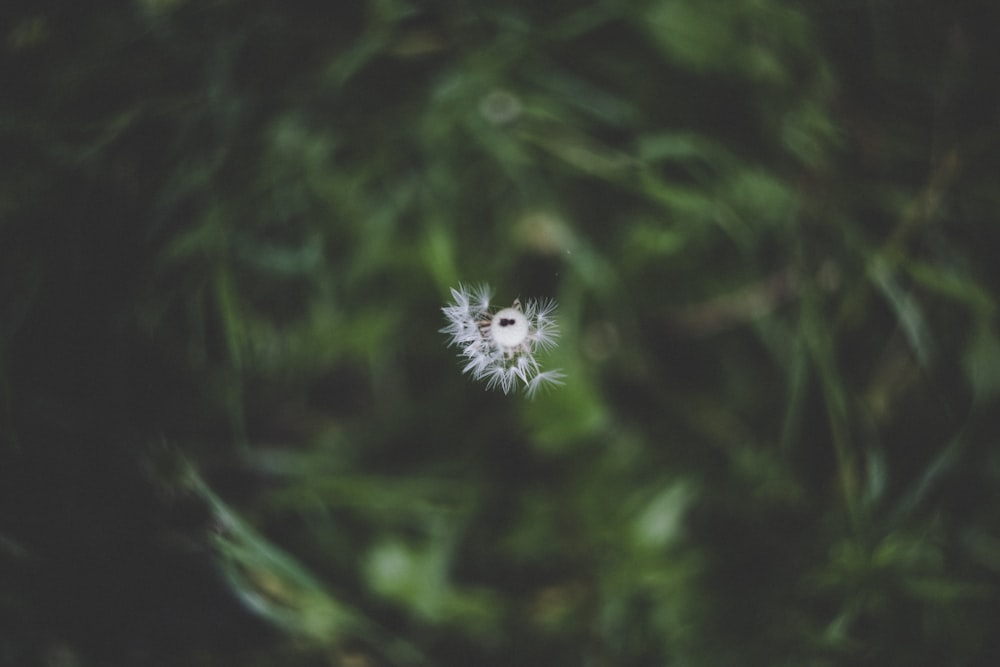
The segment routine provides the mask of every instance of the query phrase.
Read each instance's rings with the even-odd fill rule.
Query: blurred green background
[[[998,320],[1000,225],[1000,8],[990,1],[780,0],[409,1],[139,0],[101,4],[13,0],[0,13],[0,665],[123,665],[558,666],[995,665],[1000,657],[1000,338]],[[466,377],[442,333],[441,308],[458,282],[493,284],[500,305],[518,298],[557,298],[562,339],[544,364],[565,370],[568,383],[532,400],[490,391]]]

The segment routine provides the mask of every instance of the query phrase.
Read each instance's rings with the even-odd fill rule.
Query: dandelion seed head
[[[452,303],[442,308],[448,324],[439,331],[449,336],[449,345],[459,347],[459,356],[464,359],[463,373],[468,373],[475,379],[485,381],[488,389],[498,389],[509,394],[519,383],[523,384],[528,395],[532,396],[543,386],[562,384],[563,373],[557,370],[543,371],[535,355],[537,351],[552,349],[556,344],[558,329],[554,316],[556,304],[553,300],[527,300],[524,307],[518,299],[509,307],[497,309],[491,308],[492,289],[488,285],[460,286],[456,289],[451,289]]]

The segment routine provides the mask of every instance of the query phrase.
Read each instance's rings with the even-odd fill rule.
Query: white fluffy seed
[[[498,346],[505,349],[512,349],[522,345],[529,332],[529,324],[527,318],[520,310],[513,308],[505,308],[493,315],[490,328],[490,334]]]

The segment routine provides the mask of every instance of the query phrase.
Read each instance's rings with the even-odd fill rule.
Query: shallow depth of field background
[[[136,0],[104,4],[12,1],[0,11],[0,665],[128,665],[414,667],[994,666],[1000,654],[1000,270],[1000,52],[994,3],[867,0],[412,1]],[[533,399],[490,391],[466,377],[442,333],[441,308],[458,282],[493,284],[499,306],[518,298],[555,297],[562,337],[543,363],[564,369],[567,385]]]

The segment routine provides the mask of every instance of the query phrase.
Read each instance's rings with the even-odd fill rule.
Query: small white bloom
[[[562,385],[563,373],[558,370],[543,371],[535,356],[537,349],[549,349],[555,346],[558,335],[558,327],[553,317],[556,307],[554,300],[528,300],[523,308],[518,299],[510,307],[493,310],[490,306],[491,288],[486,285],[467,287],[460,285],[458,289],[451,289],[453,303],[441,309],[449,323],[441,332],[450,335],[449,345],[457,346],[466,363],[462,371],[479,380],[486,380],[487,388],[499,388],[506,394],[513,390],[518,382],[523,383],[527,394],[532,397],[543,385]]]

